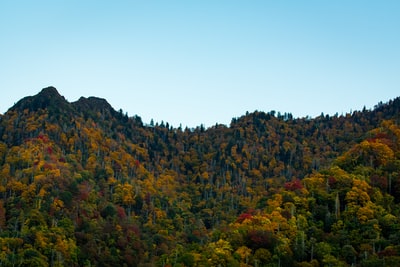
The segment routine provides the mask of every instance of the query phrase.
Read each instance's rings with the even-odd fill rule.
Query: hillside
[[[89,97],[70,103],[52,86],[35,95],[23,98],[0,117],[0,265],[11,266],[293,266],[397,266],[400,261],[400,98],[379,104],[372,110],[358,111],[340,116],[322,115],[316,118],[293,118],[290,113],[260,112],[256,111],[234,119],[229,126],[216,125],[207,129],[200,126],[194,129],[171,128],[168,124],[144,125],[139,116],[129,117],[121,110],[117,111],[103,98]]]

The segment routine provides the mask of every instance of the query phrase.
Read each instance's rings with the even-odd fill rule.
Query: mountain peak
[[[38,96],[55,97],[62,97],[59,93],[55,87],[51,86],[45,88],[43,88],[39,94],[38,95]]]
[[[88,108],[97,110],[101,110],[106,109],[106,110],[113,109],[111,105],[106,101],[108,100],[101,98],[92,96],[87,98],[85,97],[79,97],[81,98],[77,101],[73,103],[75,105],[79,107]]]
[[[84,114],[92,114],[93,116],[93,113],[98,112],[111,116],[115,115],[116,111],[113,108],[107,101],[106,99],[90,96],[92,97],[85,98],[87,97],[80,97],[78,101],[73,102],[72,105],[77,112],[81,112]]]
[[[86,117],[90,117],[95,118],[97,113],[101,114],[107,118],[109,118],[119,115],[105,99],[93,96],[89,97],[80,97],[80,99],[74,102],[70,103],[59,93],[55,87],[50,86],[45,88],[44,88],[37,94],[33,96],[28,96],[18,101],[10,110],[14,110],[19,111],[28,110],[32,112],[35,112],[39,110],[46,110],[52,114],[66,113],[71,112],[71,114],[81,113]]]
[[[32,111],[36,111],[40,109],[48,109],[52,111],[59,110],[70,110],[70,104],[64,97],[60,95],[55,87],[50,86],[45,88],[44,88],[37,94],[33,96],[29,96],[22,99],[15,104],[11,109],[17,109],[21,110],[28,109]]]

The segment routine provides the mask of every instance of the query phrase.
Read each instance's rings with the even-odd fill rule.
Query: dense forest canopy
[[[0,117],[0,266],[400,266],[400,98],[376,105],[374,109],[358,111],[339,116],[322,115],[316,118],[294,118],[290,113],[262,112],[256,111],[232,120],[231,125],[216,125],[207,129],[202,126],[192,129],[173,128],[167,123],[145,125],[138,116],[130,117],[121,110],[116,111],[102,98],[90,97],[69,103],[52,87],[43,89],[38,95],[23,98]]]

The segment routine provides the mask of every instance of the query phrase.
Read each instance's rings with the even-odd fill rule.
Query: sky
[[[182,0],[144,1],[52,0],[46,1],[0,0],[0,113],[4,113],[21,98],[39,93],[43,87],[54,86],[70,103],[82,97],[97,96],[105,99],[117,110],[121,109],[130,116],[139,115],[144,123],[164,121],[175,127],[182,126],[195,127],[202,124],[209,128],[217,123],[229,125],[232,119],[254,111],[275,111],[292,113],[294,117],[318,116],[322,113],[332,115],[373,107],[381,101],[386,102],[400,95],[400,0],[375,1],[361,0],[312,1],[232,0]]]

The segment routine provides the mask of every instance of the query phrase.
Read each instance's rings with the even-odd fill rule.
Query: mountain
[[[75,109],[80,112],[83,113],[90,111],[96,113],[94,112],[106,113],[110,116],[115,116],[116,112],[112,107],[105,99],[94,97],[84,98],[86,97],[82,97],[77,101],[73,103],[72,103]]]
[[[34,96],[29,96],[22,99],[15,104],[10,110],[17,110],[22,111],[26,109],[33,111],[37,111],[40,109],[48,109],[51,111],[60,110],[71,111],[71,104],[66,101],[64,97],[59,94],[55,87],[48,87],[41,90],[41,92]]]
[[[373,110],[363,110],[340,116],[320,116],[316,118],[293,118],[290,113],[262,112],[257,111],[232,119],[230,126],[216,125],[207,129],[201,126],[194,129],[173,128],[166,124],[145,126],[139,116],[129,117],[120,110],[116,111],[105,99],[89,97],[70,103],[51,86],[34,95],[21,99],[0,118],[0,263],[5,266],[90,266],[378,266],[395,266],[400,259],[400,126],[400,98],[377,104]]]

